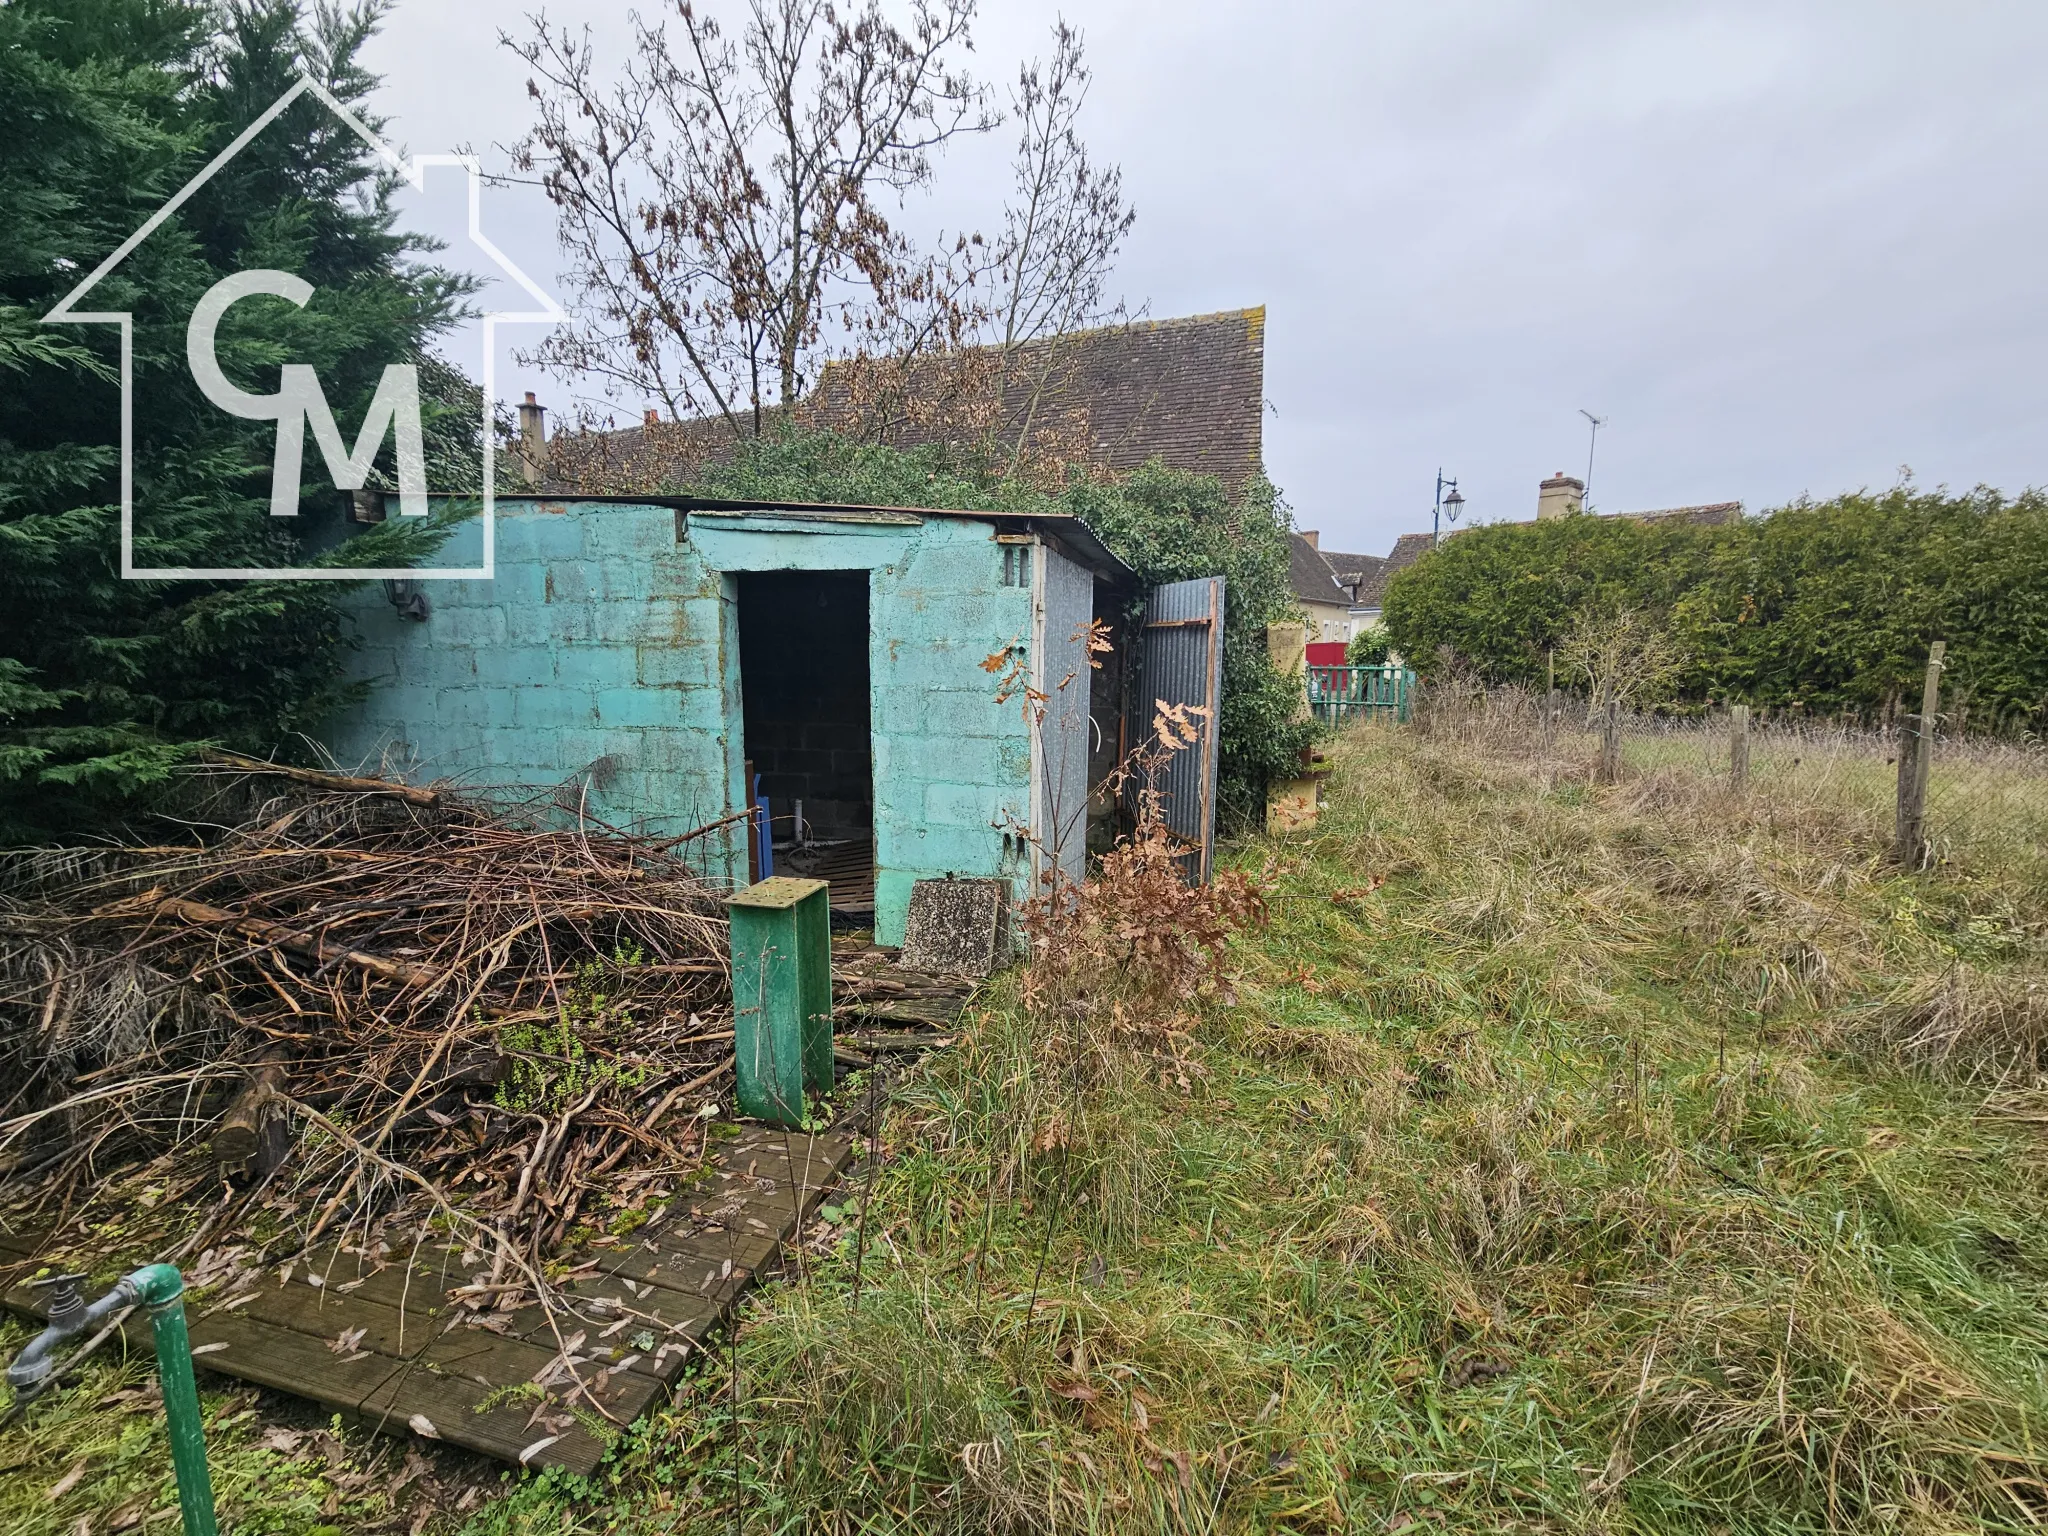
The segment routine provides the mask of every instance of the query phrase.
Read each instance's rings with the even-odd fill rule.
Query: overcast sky
[[[1118,288],[1155,318],[1265,304],[1268,471],[1325,548],[1384,552],[1398,533],[1427,527],[1436,469],[1458,476],[1476,520],[1531,517],[1543,475],[1586,472],[1586,407],[1603,416],[1592,498],[1612,512],[1739,498],[1752,510],[1894,481],[1906,465],[1922,485],[2021,487],[2047,481],[2048,311],[2040,299],[2048,216],[2048,4],[1854,0],[1834,4],[1435,0],[1290,5],[1269,0],[1003,0],[977,27],[977,73],[1002,87],[1061,12],[1084,31],[1096,78],[1086,129],[1096,154],[1121,163],[1139,222],[1118,271]],[[479,16],[518,17],[468,0],[402,0],[372,52],[394,136],[416,153],[509,142],[526,124],[525,72]],[[1009,149],[1008,133],[949,154],[934,198],[907,211],[908,227],[995,226]],[[556,272],[550,209],[539,197],[493,190],[484,204],[488,231],[537,277]],[[547,9],[622,56],[627,9],[604,0],[563,0]],[[430,191],[417,222],[454,233],[454,199]],[[498,387],[560,398],[562,386],[507,368]],[[736,0],[698,0],[715,14],[737,13]]]

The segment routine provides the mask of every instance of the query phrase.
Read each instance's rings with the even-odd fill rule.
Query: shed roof
[[[657,494],[576,494],[504,495],[498,499],[610,505],[648,505],[672,508],[679,514],[679,531],[690,516],[756,516],[796,521],[911,525],[932,518],[984,521],[1000,532],[1030,532],[1040,535],[1069,559],[1118,586],[1135,581],[1136,573],[1109,550],[1085,523],[1070,514],[1022,514],[986,510],[739,499]]]

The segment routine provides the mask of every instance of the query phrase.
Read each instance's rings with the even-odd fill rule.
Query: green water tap
[[[86,1305],[78,1289],[82,1276],[65,1275],[46,1283],[53,1289],[46,1328],[8,1365],[7,1379],[18,1393],[38,1388],[57,1368],[57,1354],[65,1341],[89,1330],[96,1330],[114,1315],[138,1304],[147,1308],[152,1328],[185,1536],[218,1536],[184,1308],[182,1275],[172,1264],[150,1264],[130,1273],[99,1301]]]

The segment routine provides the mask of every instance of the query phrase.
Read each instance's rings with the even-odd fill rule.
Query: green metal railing
[[[1311,666],[1307,668],[1309,703],[1317,721],[1334,726],[1373,716],[1405,724],[1410,718],[1415,681],[1413,670],[1399,666]]]

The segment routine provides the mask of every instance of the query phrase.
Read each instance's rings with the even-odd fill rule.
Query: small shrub
[[[1382,666],[1387,664],[1392,654],[1392,639],[1384,625],[1376,623],[1365,628],[1351,638],[1347,645],[1345,658],[1347,664],[1354,666]]]

